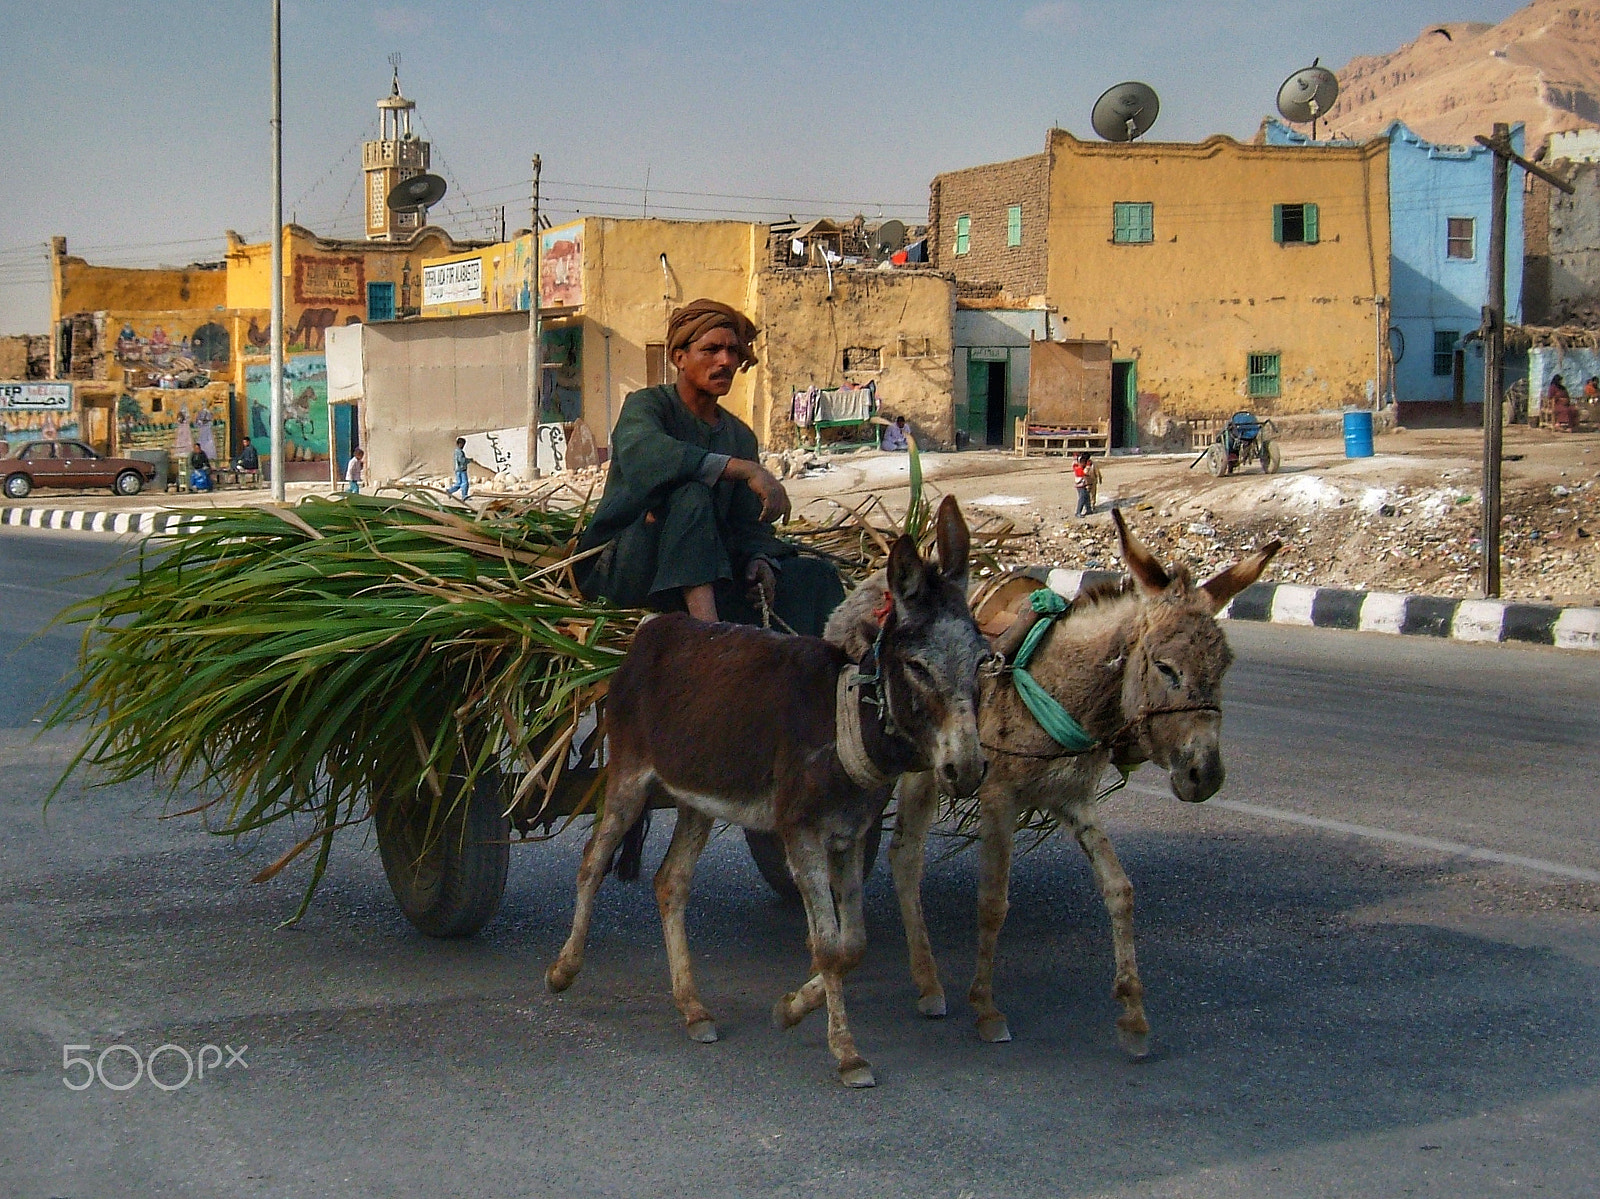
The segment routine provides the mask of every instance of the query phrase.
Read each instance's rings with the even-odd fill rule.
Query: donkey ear
[[[969,571],[970,533],[955,497],[948,495],[940,503],[936,520],[936,536],[939,567],[946,579],[965,587]]]
[[[1170,583],[1170,576],[1150,550],[1131,533],[1119,509],[1113,508],[1111,514],[1117,529],[1122,556],[1135,580],[1145,593],[1154,594],[1164,591]]]
[[[1255,582],[1281,547],[1281,541],[1274,540],[1260,550],[1204,583],[1201,588],[1209,598],[1214,613],[1219,612],[1240,592]]]
[[[898,604],[914,605],[922,601],[928,587],[928,572],[917,550],[915,539],[909,536],[901,536],[894,542],[887,565],[887,578],[889,589]]]

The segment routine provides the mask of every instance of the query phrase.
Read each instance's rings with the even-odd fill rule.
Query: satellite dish
[[[1159,112],[1159,99],[1153,88],[1141,82],[1130,81],[1120,83],[1109,89],[1097,100],[1092,110],[1091,123],[1096,133],[1105,140],[1116,142],[1132,141],[1149,130],[1155,122]]]
[[[891,219],[879,225],[874,236],[874,245],[880,252],[893,253],[904,246],[907,230],[903,222]]]
[[[1277,106],[1281,115],[1292,123],[1314,123],[1332,108],[1339,95],[1339,85],[1336,77],[1329,69],[1322,68],[1315,59],[1313,64],[1294,73],[1281,85],[1277,98]]]
[[[403,180],[389,191],[386,202],[389,208],[396,212],[413,212],[434,206],[443,198],[447,190],[447,183],[442,177],[431,174],[421,174]]]

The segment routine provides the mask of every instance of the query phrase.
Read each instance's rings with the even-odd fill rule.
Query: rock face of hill
[[[1600,0],[1536,0],[1498,25],[1459,22],[1428,26],[1417,39],[1386,55],[1355,58],[1338,72],[1342,93],[1323,126],[1331,133],[1357,138],[1376,135],[1397,118],[1432,141],[1455,144],[1471,143],[1474,134],[1490,134],[1494,122],[1525,122],[1527,151],[1536,150],[1549,133],[1600,124]]]

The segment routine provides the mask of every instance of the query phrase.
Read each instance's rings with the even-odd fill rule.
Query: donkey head
[[[879,663],[889,717],[897,733],[912,745],[921,763],[935,771],[941,789],[956,797],[974,793],[986,772],[977,725],[979,670],[992,656],[967,604],[967,589],[970,536],[954,497],[945,497],[937,513],[937,564],[923,561],[912,538],[900,537],[892,548],[885,576],[886,601],[880,609]]]
[[[1121,551],[1141,596],[1138,630],[1129,643],[1122,698],[1124,714],[1131,720],[1132,744],[1117,756],[1122,765],[1149,759],[1168,771],[1174,795],[1187,802],[1202,802],[1216,793],[1225,778],[1220,746],[1220,686],[1233,657],[1215,617],[1235,595],[1256,580],[1282,545],[1277,540],[1197,587],[1184,567],[1169,571],[1131,534],[1119,510],[1113,510]]]

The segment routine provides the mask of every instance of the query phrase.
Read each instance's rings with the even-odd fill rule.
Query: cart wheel
[[[750,853],[761,875],[773,890],[783,899],[798,901],[800,896],[789,870],[781,840],[776,834],[744,829],[745,836]],[[864,840],[863,878],[870,876],[878,855],[882,832],[881,820],[870,827]]]
[[[1228,456],[1226,448],[1221,442],[1213,443],[1207,455],[1206,464],[1208,472],[1216,477],[1221,477],[1227,473],[1228,463]]]
[[[1265,474],[1276,474],[1281,466],[1281,451],[1276,441],[1268,441],[1261,447],[1262,469]]]
[[[503,778],[497,770],[480,772],[471,795],[451,813],[428,841],[429,804],[419,801],[383,804],[376,814],[377,840],[383,865],[393,893],[405,916],[418,930],[431,937],[452,938],[471,936],[484,926],[495,913],[504,891],[509,864],[510,822],[503,814]],[[458,783],[461,775],[452,775],[452,783]]]

